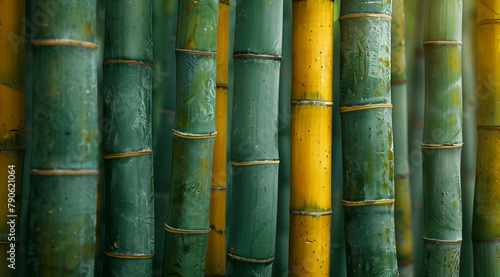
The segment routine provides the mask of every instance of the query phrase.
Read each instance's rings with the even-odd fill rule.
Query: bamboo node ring
[[[217,134],[217,132],[212,133],[208,134],[197,134],[181,132],[174,129],[173,132],[174,135],[178,137],[192,139],[198,139],[211,138],[215,138]]]
[[[281,162],[278,160],[264,160],[260,161],[256,161],[240,162],[232,162],[230,163],[234,166],[248,166],[255,165],[272,164],[278,164]]]
[[[261,260],[253,259],[241,257],[228,252],[226,252],[226,255],[235,260],[238,260],[244,262],[250,263],[254,263],[263,264],[272,262],[275,258],[276,257],[269,258],[271,259]]]
[[[366,205],[377,205],[390,204],[395,202],[395,199],[383,199],[381,200],[375,200],[359,201],[353,202],[355,201],[350,201],[342,200],[342,205],[345,207],[368,206]]]
[[[481,239],[472,237],[471,240],[474,242],[484,243],[487,242],[499,242],[500,240],[500,238],[494,239]]]
[[[0,244],[9,244],[13,243],[14,244],[18,244],[22,242],[20,241],[0,241]]]
[[[187,49],[175,49],[175,52],[186,53],[201,55],[209,56],[213,56],[217,55],[217,52],[203,51]]]
[[[142,62],[133,60],[108,60],[104,62],[103,61],[102,66],[105,66],[111,64],[126,64],[143,66],[153,68],[153,64],[149,63]]]
[[[391,80],[391,84],[394,85],[398,85],[405,84],[409,81],[407,79],[393,80],[395,79]]]
[[[32,40],[31,42],[31,46],[37,47],[48,46],[75,46],[80,47],[91,48],[95,50],[97,50],[98,46],[96,43],[91,42],[74,40],[70,39],[46,39],[42,40]]]
[[[127,153],[113,154],[103,155],[103,159],[109,159],[120,158],[136,156],[147,155],[151,155],[155,152],[151,151],[140,151],[138,152],[131,152]]]
[[[309,215],[320,216],[331,215],[332,213],[332,211],[313,211],[295,210],[290,210],[290,213],[296,215]]]
[[[362,13],[360,14],[350,14],[339,17],[339,20],[342,20],[352,18],[363,18],[367,17],[376,18],[386,18],[392,20],[392,17],[388,15],[384,14],[376,14]]]
[[[164,226],[165,230],[171,233],[178,234],[207,234],[210,232],[211,228],[204,230],[191,230],[174,228],[170,226],[165,223]]]
[[[444,240],[434,239],[423,237],[421,238],[425,241],[439,243],[451,244],[460,243],[462,242],[462,239],[454,240]]]
[[[333,106],[333,102],[329,101],[310,100],[294,100],[290,101],[291,106],[292,105],[304,105],[321,106]]]
[[[408,179],[410,175],[409,171],[408,173],[394,176],[394,180],[396,181],[399,180]]]
[[[228,89],[228,85],[227,84],[217,83],[216,84],[216,88],[220,88],[228,90],[226,89]]]
[[[259,54],[235,54],[234,53],[233,58],[250,58],[265,59],[278,60],[282,60],[282,57],[280,56],[269,55]]]
[[[226,191],[227,189],[227,187],[221,186],[212,186],[211,189],[213,191]]]
[[[421,144],[421,148],[424,149],[442,149],[457,148],[462,147],[464,143],[462,141],[461,143],[451,144]]]
[[[153,254],[146,255],[128,254],[116,254],[105,251],[103,251],[104,254],[110,257],[116,258],[127,259],[148,259],[153,257],[155,255]]]
[[[391,108],[394,106],[390,104],[375,104],[373,105],[357,106],[347,107],[343,107],[339,108],[339,113],[345,113],[363,110],[381,108]]]
[[[52,176],[65,175],[98,175],[100,171],[92,170],[47,170],[31,169],[30,172],[31,175]]]
[[[427,41],[422,43],[423,46],[434,44],[438,44],[451,45],[460,45],[464,44],[460,41]]]
[[[485,25],[500,24],[500,20],[498,19],[494,20],[488,20],[482,21],[477,23],[476,26],[477,27]]]

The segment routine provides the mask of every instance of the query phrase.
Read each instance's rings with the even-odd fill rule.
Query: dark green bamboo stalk
[[[278,117],[279,95],[279,77],[281,53],[283,5],[283,1],[243,0],[236,5],[236,15],[234,47],[234,92],[231,154],[233,169],[232,195],[230,211],[227,251],[228,256],[226,274],[230,276],[271,276],[275,251],[278,180]]]
[[[406,59],[405,20],[404,7],[403,0],[394,0],[393,5],[392,32],[391,40],[392,62],[391,69],[392,101],[394,104],[393,116],[394,136],[394,150],[395,200],[395,221],[397,256],[399,272],[401,277],[409,276],[413,276],[413,244],[410,189],[409,176],[408,151],[407,92]]]
[[[204,276],[205,260],[207,249],[209,226],[209,215],[213,151],[216,131],[215,126],[215,101],[217,34],[218,12],[219,2],[215,0],[189,0],[179,2],[176,50],[177,72],[177,102],[174,127],[172,184],[169,213],[166,224],[165,251],[163,276]]]
[[[105,53],[103,65],[104,95],[103,152],[105,175],[106,216],[105,221],[106,230],[104,245],[104,276],[151,276],[154,250],[154,225],[152,127],[151,109],[152,89],[151,85],[152,75],[153,47],[152,43],[151,0],[146,0],[127,2],[106,0]]]
[[[0,47],[1,51],[0,56],[1,61],[0,70],[0,189],[0,216],[2,220],[0,227],[0,276],[16,276],[20,273],[21,261],[20,243],[21,239],[21,202],[24,166],[24,160],[26,147],[25,140],[25,66],[24,27],[23,20],[26,8],[25,1],[8,0],[0,2]]]
[[[342,122],[342,147],[344,178],[343,205],[344,206],[347,272],[348,276],[398,276],[396,253],[394,218],[393,152],[392,135],[391,74],[391,23],[392,5],[390,1],[347,0],[342,2],[340,22],[341,26],[341,71],[340,110]]]
[[[177,16],[177,0],[153,0],[153,16],[154,62],[153,95],[153,144],[154,158],[153,162],[155,175],[154,179],[155,187],[155,215],[164,215],[168,209],[171,177],[172,175],[172,143],[173,137],[172,130],[174,126],[175,100],[175,39]],[[163,260],[165,240],[164,231],[165,233],[164,224],[165,220],[164,216],[155,216],[155,255],[153,259],[154,275],[159,277],[163,268]]]
[[[459,276],[460,262],[460,250],[462,238],[462,208],[460,174],[460,161],[462,146],[462,68],[461,64],[462,32],[462,1],[452,1],[440,0],[426,2],[426,21],[424,35],[425,75],[426,83],[424,129],[422,145],[423,166],[424,220],[423,238],[424,242],[424,276]]]
[[[97,116],[97,71],[95,61],[95,1],[89,0],[54,2],[56,14],[52,17],[46,13],[46,1],[37,0],[33,19],[45,20],[44,28],[37,29],[35,39],[31,41],[34,57],[33,134],[33,151],[31,159],[30,226],[29,267],[28,276],[61,276],[65,275],[92,276],[94,269],[94,255],[98,163],[98,144],[99,136]]]

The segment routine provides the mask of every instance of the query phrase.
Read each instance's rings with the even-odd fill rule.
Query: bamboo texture
[[[462,139],[462,68],[461,64],[462,34],[462,1],[426,1],[426,19],[424,35],[425,75],[426,83],[424,129],[422,145],[423,166],[424,220],[423,238],[424,242],[424,276],[459,276],[460,260],[460,250],[462,238],[462,212],[460,166]]]
[[[174,125],[172,185],[168,217],[165,226],[165,251],[163,276],[203,276],[205,268],[209,228],[209,214],[213,155],[216,130],[215,118],[217,29],[219,4],[217,0],[191,0],[187,1],[179,1],[176,49],[177,81],[177,100]]]
[[[281,53],[283,1],[243,0],[236,5],[236,15],[234,47],[234,95],[232,123],[231,154],[233,169],[232,195],[230,209],[226,276],[271,276],[275,251],[278,177],[278,125],[279,79]]]
[[[38,29],[31,43],[34,58],[33,127],[33,151],[31,159],[30,224],[30,236],[28,270],[28,276],[92,276],[94,272],[94,256],[98,162],[98,147],[99,135],[97,115],[97,80],[95,32],[95,1],[87,0],[67,2],[54,2],[52,15],[45,13],[47,7],[45,1],[37,0],[35,4],[35,15],[46,14],[44,28]]]
[[[292,80],[291,113],[292,117],[291,132],[290,233],[289,268],[289,276],[330,276],[331,189],[332,118],[333,34],[333,2],[328,0],[308,0],[306,1],[293,1],[293,44],[292,57],[293,61]]]
[[[340,109],[342,124],[342,149],[344,177],[343,203],[344,207],[347,273],[348,276],[398,276],[396,256],[394,217],[393,151],[392,134],[391,75],[391,23],[392,5],[390,1],[347,0],[342,2],[340,22],[341,28],[341,68]]]
[[[21,203],[24,161],[26,147],[25,139],[25,56],[23,18],[25,14],[25,1],[8,0],[0,2],[0,53],[2,61],[0,65],[0,183],[0,215],[2,219],[0,226],[0,276],[17,276],[20,266],[21,255],[19,248],[21,237]]]
[[[392,102],[394,103],[393,116],[394,150],[394,163],[395,209],[394,207],[395,217],[396,244],[398,267],[400,276],[413,276],[413,243],[410,189],[409,176],[408,151],[407,89],[406,56],[405,25],[404,5],[403,0],[393,0],[393,15],[391,29],[391,51],[392,55],[391,76]]]
[[[215,139],[211,189],[210,214],[210,228],[205,276],[224,276],[226,264],[225,244],[226,232],[226,192],[227,184],[226,179],[227,149],[227,114],[228,106],[227,102],[228,96],[228,72],[229,20],[230,2],[227,0],[219,0],[218,34],[217,39],[217,65],[216,88],[216,122],[217,138]]]
[[[105,176],[105,197],[106,205],[104,249],[104,276],[151,276],[153,268],[154,240],[154,207],[152,139],[152,67],[153,57],[152,24],[152,4],[150,0],[128,2],[116,1],[106,1],[105,30],[105,50],[103,66],[104,94],[103,145],[103,153]]]
[[[498,210],[499,199],[498,192],[499,188],[500,150],[498,143],[500,139],[500,112],[498,99],[500,99],[500,70],[498,66],[500,62],[500,54],[498,50],[500,43],[497,38],[500,33],[500,17],[497,12],[500,8],[500,1],[492,0],[478,1],[477,22],[478,46],[478,93],[479,105],[477,127],[477,163],[473,213],[472,235],[474,258],[474,275],[479,276],[495,276],[500,274],[500,220]]]

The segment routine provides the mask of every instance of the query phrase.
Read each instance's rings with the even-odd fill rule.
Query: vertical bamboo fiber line
[[[500,218],[498,208],[500,201],[500,196],[498,192],[500,188],[500,148],[498,144],[500,140],[500,106],[499,102],[500,96],[500,54],[498,50],[500,43],[497,38],[500,33],[500,0],[478,1],[477,26],[478,44],[478,93],[479,104],[477,128],[477,162],[473,214],[472,234],[474,258],[474,276],[498,276],[500,272]]]
[[[394,199],[391,86],[391,22],[392,6],[391,1],[342,0],[340,21],[341,29],[341,70],[340,107],[342,126],[342,148],[344,179],[343,196],[345,227],[347,276],[398,276],[396,256],[394,217]]]
[[[462,30],[462,0],[456,1],[439,0],[426,2],[426,9],[424,37],[425,73],[425,103],[424,130],[422,144],[423,167],[424,223],[423,236],[424,244],[424,276],[459,276],[460,260],[460,251],[462,236],[462,213],[460,164],[462,140],[462,67],[461,63],[462,55],[461,46]]]
[[[99,134],[97,114],[97,80],[95,32],[96,20],[95,16],[96,4],[94,0],[64,1],[55,1],[53,7],[54,17],[47,13],[46,1],[36,0],[34,19],[45,21],[44,27],[38,29],[31,43],[34,57],[33,112],[33,146],[31,162],[30,219],[30,233],[28,271],[28,276],[92,276],[94,272],[94,259],[98,162],[98,148]]]
[[[226,264],[225,244],[226,232],[226,190],[227,184],[226,180],[227,130],[227,114],[228,106],[227,102],[228,96],[228,72],[229,18],[230,4],[229,0],[219,0],[218,36],[217,37],[217,52],[216,101],[216,129],[218,133],[215,140],[212,176],[212,183],[210,207],[210,228],[205,276],[224,276]]]
[[[305,1],[293,1],[293,20],[292,81],[291,112],[292,116],[291,131],[291,142],[290,231],[289,276],[330,276],[331,191],[332,119],[333,34],[333,1],[327,0],[307,0]]]
[[[279,79],[282,39],[283,0],[272,1],[256,0],[242,0],[236,6],[236,15],[234,49],[234,95],[232,124],[231,157],[233,166],[232,195],[230,208],[226,275],[231,276],[271,276],[275,250],[277,210],[278,168],[279,164],[278,137]]]
[[[391,76],[392,102],[394,103],[393,116],[394,149],[395,199],[395,216],[396,244],[398,265],[399,271],[401,277],[413,276],[413,244],[410,187],[409,179],[408,150],[407,89],[406,61],[405,22],[404,5],[402,0],[393,0],[393,13],[391,30],[391,49],[392,55]]]
[[[209,218],[211,183],[214,146],[216,130],[215,115],[216,93],[216,61],[219,0],[185,0],[179,1],[176,48],[177,86],[177,97],[175,117],[173,147],[172,187],[170,197],[170,204],[167,221],[165,225],[165,250],[163,276],[203,276],[205,269],[209,231]]]
[[[17,276],[20,262],[19,244],[21,239],[21,203],[25,149],[25,66],[24,25],[22,20],[25,14],[25,1],[8,0],[0,2],[0,47],[1,51],[0,58],[1,62],[0,67],[0,187],[0,216],[2,220],[0,227],[0,276]]]
[[[104,276],[152,276],[153,272],[154,237],[154,208],[152,134],[152,70],[153,54],[152,27],[152,0],[144,0],[128,2],[106,0],[105,29],[105,43],[103,69],[104,92],[103,147],[105,178],[105,204]]]

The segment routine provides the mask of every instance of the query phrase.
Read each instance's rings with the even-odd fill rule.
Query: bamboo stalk
[[[211,189],[210,214],[210,228],[205,276],[224,276],[226,267],[225,243],[226,233],[226,193],[227,183],[226,179],[227,133],[227,112],[228,106],[227,102],[228,96],[228,52],[229,20],[230,2],[227,0],[219,0],[218,34],[217,37],[217,65],[216,88],[216,129],[218,132],[214,147],[214,152]]]
[[[283,1],[242,0],[236,7],[236,15],[234,49],[234,92],[231,151],[233,169],[232,196],[231,200],[227,252],[228,256],[226,274],[230,276],[271,276],[275,250],[277,206],[278,168],[279,158],[277,141],[278,135],[279,74],[281,54]]]
[[[0,123],[0,213],[2,220],[0,227],[0,276],[17,276],[20,266],[21,253],[18,251],[21,239],[21,203],[24,161],[26,147],[25,140],[25,68],[24,25],[22,21],[25,14],[25,1],[16,1],[10,0],[0,2],[0,47],[1,51],[0,78]]]
[[[153,56],[152,33],[152,8],[150,0],[128,2],[116,1],[106,1],[105,53],[103,65],[104,93],[103,150],[105,175],[106,229],[104,247],[104,276],[130,276],[134,275],[151,276],[154,250],[154,223],[152,129],[152,68]]]
[[[395,221],[396,243],[398,266],[400,276],[413,276],[413,242],[410,192],[408,154],[407,86],[406,63],[405,19],[403,0],[395,0],[393,3],[393,9],[391,45],[392,58],[391,77],[392,101],[394,105],[393,113],[394,151],[395,197]]]
[[[179,1],[176,50],[177,72],[177,102],[175,115],[172,184],[169,213],[165,226],[166,232],[163,276],[203,276],[205,268],[209,228],[210,193],[214,145],[216,130],[215,120],[216,82],[217,21],[218,17],[218,0],[190,0],[188,1]]]
[[[290,203],[290,240],[289,271],[290,276],[329,276],[330,270],[331,193],[332,114],[333,24],[333,2],[328,0],[293,1],[293,60],[291,108],[292,117],[291,132],[291,180]]]
[[[424,227],[423,233],[424,247],[424,275],[429,276],[459,276],[460,260],[460,250],[462,238],[462,213],[460,169],[460,161],[462,141],[462,90],[461,75],[462,1],[426,1],[426,22],[424,35],[425,72],[426,98],[422,152],[423,159]]]
[[[500,220],[498,211],[499,195],[498,197],[499,182],[500,149],[497,145],[500,138],[499,104],[500,92],[499,86],[500,82],[500,71],[498,67],[500,63],[500,54],[498,50],[500,43],[496,38],[500,32],[500,16],[496,13],[500,8],[500,1],[492,0],[478,1],[477,22],[478,48],[478,94],[479,105],[477,127],[477,162],[473,214],[472,235],[474,258],[474,275],[479,276],[495,276],[500,274],[500,227]]]
[[[343,203],[344,208],[347,270],[348,276],[398,276],[396,257],[394,217],[393,150],[392,137],[392,112],[390,83],[391,65],[391,23],[392,5],[390,1],[363,1],[349,0],[342,3],[340,20],[341,30],[341,75],[340,108],[342,123],[342,147],[344,178]]]
[[[28,276],[57,276],[66,275],[91,276],[94,271],[94,255],[98,166],[98,147],[99,135],[97,115],[97,73],[95,61],[97,45],[95,43],[95,1],[85,0],[70,2],[54,2],[55,16],[45,13],[47,7],[45,1],[38,0],[36,4],[34,16],[47,15],[36,19],[45,21],[44,28],[39,28],[31,42],[34,57],[33,128],[33,151],[31,159],[30,226],[30,240],[28,268]]]

